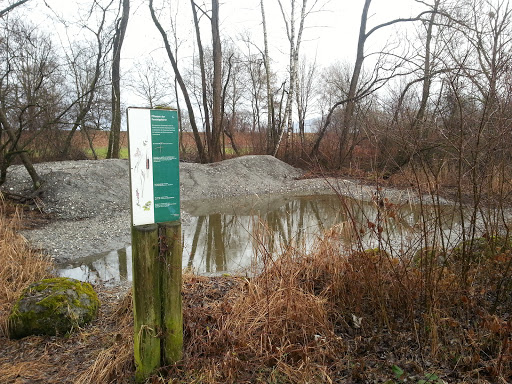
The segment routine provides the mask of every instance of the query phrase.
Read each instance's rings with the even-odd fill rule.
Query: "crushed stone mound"
[[[112,160],[92,160],[55,162],[36,164],[35,167],[40,176],[45,180],[40,194],[45,212],[53,214],[59,220],[75,220],[95,217],[129,209],[129,164],[127,160]],[[189,200],[268,192],[278,193],[285,189],[286,184],[301,175],[302,171],[291,166],[271,156],[259,156],[255,155],[236,158],[212,164],[180,163],[181,200]],[[32,184],[29,176],[23,166],[17,165],[9,168],[6,182],[2,189],[12,193],[26,194],[30,192]]]
[[[216,163],[209,164],[181,163],[180,172],[182,199],[188,200],[199,199],[272,192],[277,193],[283,192],[286,185],[291,181],[302,175],[302,171],[287,164],[269,155],[254,155],[235,158]]]
[[[80,219],[94,217],[98,215],[129,209],[129,171],[128,160],[95,160],[53,162],[36,164],[35,168],[44,181],[40,193],[44,211],[53,215],[59,219]],[[24,167],[20,165],[9,168],[6,183],[2,188],[10,192],[24,194],[30,193],[32,184],[29,176]]]

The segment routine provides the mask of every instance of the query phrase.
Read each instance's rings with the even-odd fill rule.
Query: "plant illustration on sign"
[[[150,179],[150,159],[148,151],[148,145],[149,139],[147,139],[142,141],[142,152],[140,147],[137,147],[135,151],[134,157],[136,160],[134,166],[133,165],[134,174],[139,176],[137,180],[133,180],[137,184],[135,187],[136,205],[140,207],[140,200],[144,198],[144,194],[145,186],[146,182]],[[147,201],[142,208],[146,211],[150,211],[151,201]]]

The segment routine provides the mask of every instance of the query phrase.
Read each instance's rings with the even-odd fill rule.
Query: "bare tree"
[[[199,61],[199,65],[201,76],[201,91],[202,96],[201,98],[203,107],[204,123],[208,146],[209,152],[213,144],[212,137],[212,130],[210,122],[210,116],[208,100],[208,93],[207,78],[205,64],[205,56],[202,42],[201,37],[200,29],[199,20],[197,13],[197,9],[201,10],[203,14],[209,17],[201,8],[199,8],[193,0],[191,0],[191,4],[195,30],[196,36],[196,40],[198,48]]]
[[[135,94],[143,100],[150,109],[161,105],[170,106],[175,100],[170,95],[169,84],[173,84],[173,77],[169,74],[168,74],[163,66],[152,58],[146,58],[134,65],[135,73],[131,75],[131,83],[129,87],[133,92]]]
[[[271,75],[270,60],[268,46],[267,28],[264,4],[263,0],[260,0],[260,7],[262,19],[262,23],[264,42],[264,49],[263,58],[266,76],[265,81],[267,97],[267,153],[272,154],[277,144],[277,139],[279,135],[276,131],[274,109],[274,97],[271,88]]]
[[[293,129],[293,115],[292,111],[296,82],[299,53],[305,19],[308,12],[306,10],[307,4],[307,0],[302,0],[299,22],[299,26],[297,35],[295,31],[297,21],[295,16],[296,6],[296,0],[290,0],[290,16],[288,17],[284,10],[281,0],[278,0],[282,16],[285,24],[287,36],[289,44],[289,72],[288,93],[284,115],[286,122],[287,130],[286,128],[287,136],[286,145],[288,145]],[[273,155],[276,156],[284,134],[284,129],[281,129],[278,135],[278,139],[273,151]],[[285,154],[288,152],[285,149]]]
[[[3,34],[0,38],[1,67],[0,72],[0,185],[5,181],[7,170],[15,157],[19,157],[30,175],[35,189],[40,188],[42,181],[33,166],[27,149],[30,143],[43,132],[39,127],[48,125],[58,119],[57,111],[61,106],[62,94],[57,93],[61,79],[58,73],[58,66],[49,37],[38,32],[33,26],[18,19],[14,18],[8,21],[2,21],[2,30]]]
[[[210,151],[210,161],[217,161],[221,159],[221,149],[220,140],[222,133],[223,107],[222,98],[222,53],[219,24],[219,0],[212,0],[212,14],[211,18],[212,38],[213,64],[214,71],[213,76],[213,89],[212,128],[212,145]]]
[[[314,95],[314,85],[316,77],[317,66],[315,57],[314,62],[308,63],[305,57],[304,57],[301,62],[298,69],[296,98],[298,118],[298,124],[301,146],[301,150],[304,151],[305,139],[305,123],[306,117],[309,111],[310,104]]]
[[[220,37],[219,22],[219,4],[218,0],[212,0],[211,5],[212,5],[211,14],[209,14],[192,0],[191,3],[199,55],[199,64],[201,76],[202,101],[205,124],[209,161],[214,162],[220,160],[222,156],[221,145],[220,139],[222,135],[222,112],[223,108],[222,99],[222,46]],[[208,100],[209,93],[207,92],[208,86],[206,62],[206,57],[201,38],[199,19],[197,13],[198,9],[204,17],[205,15],[210,22],[212,37],[212,45],[211,56],[213,71],[211,79],[211,100]]]
[[[94,48],[95,50],[93,68],[87,69],[83,74],[82,69],[77,66],[77,56],[73,57],[70,63],[73,70],[76,83],[77,99],[80,101],[76,104],[77,110],[70,129],[62,149],[61,154],[62,158],[68,158],[72,144],[72,140],[75,133],[78,128],[84,126],[85,119],[92,107],[101,76],[105,73],[105,60],[109,50],[108,43],[110,32],[107,25],[107,13],[115,0],[110,0],[106,5],[102,5],[96,2],[89,10],[87,18],[82,23],[83,29],[90,31],[94,36],[95,43]],[[88,20],[93,17],[96,9],[99,9],[100,17],[96,29],[92,29],[88,24]]]
[[[421,139],[426,139],[426,132],[421,132],[427,118],[426,114],[429,103],[432,83],[435,76],[445,72],[445,70],[435,70],[435,65],[438,60],[434,51],[433,41],[435,28],[441,0],[435,0],[431,7],[432,11],[428,20],[424,23],[425,29],[421,34],[420,39],[424,36],[423,57],[423,62],[417,65],[420,70],[419,76],[408,83],[399,98],[397,107],[393,121],[396,126],[400,128],[398,122],[396,113],[400,110],[406,94],[414,84],[421,83],[421,94],[418,108],[415,115],[412,119],[405,132],[401,132],[398,136],[402,138],[408,138],[396,146],[390,145],[391,141],[390,135],[385,135],[380,145],[382,150],[386,155],[386,163],[392,157],[392,164],[384,173],[383,177],[388,178],[401,169],[410,161],[412,156],[416,153],[426,152],[427,148],[430,150],[436,146],[434,143],[423,143]],[[390,148],[398,148],[394,154],[389,153]],[[379,168],[385,168],[381,164]],[[438,55],[442,54],[438,51]]]
[[[381,75],[380,72],[384,70],[382,62],[378,62],[374,67],[372,76],[366,81],[360,84],[364,61],[368,55],[365,52],[365,45],[368,39],[376,32],[384,28],[400,23],[419,21],[423,20],[424,16],[433,12],[431,11],[424,11],[414,17],[408,18],[400,18],[379,24],[367,31],[367,26],[369,10],[372,0],[365,0],[361,16],[360,26],[355,61],[347,95],[345,98],[338,100],[330,107],[311,152],[311,156],[314,157],[318,155],[319,146],[332,119],[332,115],[338,107],[345,106],[343,125],[340,140],[340,165],[351,152],[354,146],[353,142],[346,154],[342,148],[347,145],[347,141],[349,133],[352,128],[352,121],[357,101],[373,93],[377,90],[383,87],[385,83],[392,78],[410,73],[410,71],[401,72],[398,68],[401,68],[403,63],[407,61],[407,58],[398,58],[398,62],[391,66],[391,69],[387,70],[387,74]],[[383,51],[379,55],[384,58],[387,53]]]

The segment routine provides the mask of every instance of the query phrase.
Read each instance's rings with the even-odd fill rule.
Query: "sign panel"
[[[179,139],[178,115],[176,110],[133,108],[128,108],[128,125],[132,212],[132,219],[133,225],[140,225],[180,220],[179,153],[178,137]]]

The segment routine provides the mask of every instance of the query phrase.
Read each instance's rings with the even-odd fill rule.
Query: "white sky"
[[[359,29],[360,17],[364,0],[319,0],[320,4],[327,3],[321,11],[313,13],[307,18],[301,48],[301,56],[306,55],[311,61],[316,57],[321,67],[337,61],[354,61]],[[162,59],[164,64],[169,65],[162,47],[161,38],[150,18],[147,0],[133,0],[132,12],[122,52],[126,67],[127,62],[139,60],[148,54]],[[263,40],[259,0],[226,0],[221,2],[220,15],[222,36],[242,45],[241,36],[250,35],[253,43],[263,50]],[[265,0],[265,6],[270,52],[273,63],[273,70],[285,76],[286,66],[288,62],[288,45],[284,24],[277,0]],[[373,0],[370,10],[368,29],[379,23],[400,17],[408,17],[418,12],[418,4],[413,0]],[[172,0],[172,6],[178,9],[178,33],[181,43],[179,57],[185,59],[193,54],[195,41],[189,0]],[[367,43],[368,49],[381,47],[393,34],[394,28],[390,27],[381,31],[378,35]],[[209,25],[205,19],[202,25],[202,40],[205,45],[210,42]],[[161,19],[162,24],[169,26],[165,19]],[[289,0],[283,0],[283,4],[289,4]],[[160,0],[155,0],[155,5],[159,4]],[[211,1],[207,0],[205,4],[209,5]],[[256,53],[258,49],[254,48],[252,52]],[[297,9],[297,17],[301,9]],[[309,0],[310,5],[314,0]],[[196,0],[202,4],[202,0]]]
[[[301,46],[301,56],[306,55],[310,61],[316,58],[320,67],[339,61],[354,62],[361,12],[365,0],[318,0],[319,4],[327,3],[321,10],[308,16]],[[122,52],[122,71],[133,71],[133,64],[150,56],[154,57],[171,71],[170,64],[164,52],[162,40],[151,19],[148,7],[149,0],[132,0],[129,24]],[[262,27],[259,0],[221,0],[220,16],[221,20],[221,33],[224,38],[231,38],[235,44],[244,45],[240,36],[250,35],[252,43],[263,49]],[[288,61],[288,45],[285,28],[277,0],[265,0],[265,5],[272,69],[282,76],[286,76],[286,68]],[[178,33],[181,44],[179,54],[179,64],[188,63],[195,50],[194,32],[189,0],[163,0],[178,11]],[[401,17],[407,17],[417,13],[419,8],[418,3],[414,0],[373,0],[370,10],[368,29],[381,22]],[[91,0],[46,0],[47,4],[65,20],[76,20],[79,13],[77,4],[90,4]],[[379,49],[394,33],[394,28],[390,27],[379,32],[376,37],[367,42],[367,50]],[[42,12],[49,11],[42,0],[32,0],[27,5],[26,12],[37,19]],[[206,19],[202,23],[203,44],[208,45],[211,39],[209,33],[210,27]],[[131,95],[124,103],[130,105],[137,105],[136,99]],[[169,28],[168,18],[160,20],[165,28]],[[197,3],[210,5],[210,0],[196,0]],[[161,6],[162,0],[155,0],[155,7]],[[289,4],[290,0],[282,0],[283,4]],[[253,53],[257,52],[257,48],[252,48]],[[7,0],[0,0],[3,5]],[[315,0],[309,0],[311,5]],[[300,9],[296,10],[298,17]],[[55,30],[60,30],[58,24]]]
[[[314,13],[307,17],[301,53],[311,57],[317,56],[318,63],[328,63],[341,60],[354,61],[361,12],[364,0],[330,0],[321,11]],[[230,37],[237,41],[240,35],[250,34],[253,38],[254,43],[263,48],[261,18],[259,0],[226,0],[221,3],[220,13],[221,21],[221,32],[224,37]],[[134,0],[132,6],[132,13],[123,50],[123,57],[128,58],[136,58],[143,52],[149,52],[162,45],[160,37],[150,18],[146,0]],[[276,0],[265,0],[265,6],[270,47],[272,58],[276,61],[287,60],[288,48],[283,20]],[[411,16],[418,7],[414,0],[374,0],[371,5],[369,26],[395,18]],[[173,7],[179,7],[180,21],[178,32],[184,48],[195,43],[189,0],[172,0]],[[208,41],[208,25],[204,22],[202,31],[204,43]],[[392,34],[392,27],[380,34],[381,42]],[[319,3],[323,3],[327,0],[320,0]],[[290,0],[283,0],[284,4]]]

